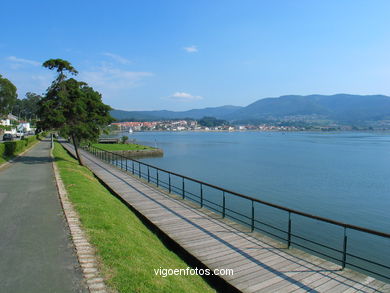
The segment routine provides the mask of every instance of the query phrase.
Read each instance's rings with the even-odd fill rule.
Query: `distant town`
[[[164,120],[160,121],[143,121],[121,122],[116,122],[111,124],[111,129],[123,132],[155,131],[232,131],[278,131],[283,132],[316,130],[319,131],[333,131],[366,130],[374,130],[372,129],[355,129],[351,126],[329,125],[331,126],[317,126],[307,125],[303,126],[287,125],[282,125],[262,124],[256,125],[252,124],[240,125],[234,125],[221,123],[219,126],[218,120],[213,120],[208,123],[203,120]]]

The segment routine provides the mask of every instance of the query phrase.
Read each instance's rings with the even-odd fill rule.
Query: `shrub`
[[[0,144],[0,156],[5,157],[9,157],[14,156],[20,153],[37,140],[37,136],[32,136],[21,140],[15,141],[3,142],[5,143]]]
[[[125,144],[128,139],[129,139],[128,136],[122,136],[121,139],[121,143],[124,144]]]
[[[0,145],[0,157],[3,157],[4,155],[5,150],[5,146],[2,142]]]

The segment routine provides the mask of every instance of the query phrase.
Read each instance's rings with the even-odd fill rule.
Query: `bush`
[[[121,139],[121,143],[124,144],[125,144],[128,139],[129,139],[128,136],[122,136]]]
[[[5,157],[11,157],[16,155],[20,153],[37,140],[37,136],[33,136],[21,140],[15,141],[3,142],[5,143],[0,144],[0,156]]]
[[[5,150],[5,146],[4,143],[1,143],[0,146],[0,157],[3,157],[4,155]]]

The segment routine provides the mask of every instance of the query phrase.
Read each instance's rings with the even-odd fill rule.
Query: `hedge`
[[[0,157],[3,157],[5,150],[5,144],[4,143],[0,143]]]
[[[16,155],[20,153],[37,140],[37,136],[33,136],[22,139],[23,140],[5,142],[0,144],[0,156],[4,158],[7,157],[11,157]]]

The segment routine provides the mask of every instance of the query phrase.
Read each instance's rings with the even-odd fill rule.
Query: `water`
[[[143,159],[144,162],[256,198],[315,215],[384,232],[390,233],[390,133],[314,133],[222,132],[145,132],[130,134],[139,143],[158,147],[164,149],[164,157]],[[292,228],[296,235],[318,240],[337,249],[342,249],[343,229],[329,225],[295,216],[293,220]],[[383,261],[383,255],[389,255],[390,241],[371,237],[352,231],[349,235],[348,250],[353,253],[368,252],[364,247],[368,245],[375,251],[367,254],[371,259]],[[256,219],[286,230],[288,220],[286,213],[255,205]],[[251,208],[249,203],[229,197],[226,203],[250,217]],[[204,190],[205,197],[221,204],[222,196],[214,191]],[[181,182],[176,182],[176,186],[180,187]],[[197,188],[186,185],[191,190]],[[336,257],[340,260],[340,255],[336,253]],[[237,217],[246,221],[245,217]],[[294,240],[299,243],[299,239]],[[384,260],[389,263],[389,259]]]

